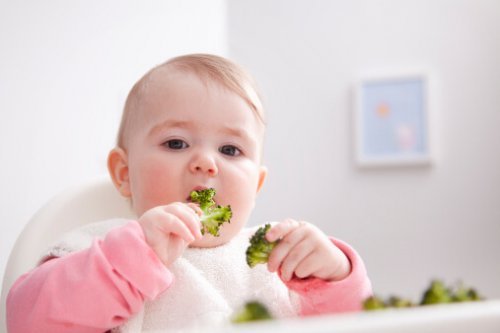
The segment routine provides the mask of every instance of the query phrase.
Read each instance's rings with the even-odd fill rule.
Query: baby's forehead
[[[266,125],[265,124],[262,105],[259,95],[251,78],[242,71],[238,69],[221,66],[216,68],[210,67],[198,62],[186,64],[182,62],[168,62],[154,68],[144,75],[134,86],[131,90],[127,99],[120,127],[118,143],[123,146],[126,145],[125,141],[129,141],[138,127],[150,116],[149,109],[154,103],[161,103],[167,98],[175,98],[175,93],[171,94],[176,88],[176,81],[182,82],[184,77],[189,77],[197,79],[207,87],[214,87],[228,91],[238,96],[246,103],[257,120],[261,128],[260,132],[264,133]]]
[[[258,117],[252,107],[244,97],[226,85],[215,79],[207,76],[202,76],[195,72],[180,70],[174,67],[164,66],[148,74],[137,88],[135,92],[135,106],[132,111],[137,125],[146,123],[152,118],[168,116],[170,107],[167,101],[179,99],[177,94],[184,95],[186,89],[191,89],[194,81],[194,86],[199,86],[196,82],[200,83],[208,94],[214,93],[214,90],[219,90],[227,93],[228,92],[241,99],[248,107],[247,111],[250,112],[255,119],[259,129],[258,132],[264,132],[265,125],[260,117]],[[162,108],[156,106],[166,102],[166,107]],[[192,94],[196,94],[198,90],[194,89]],[[198,97],[194,95],[191,97],[195,99]],[[185,88],[187,84],[189,88]]]
[[[143,108],[148,104],[158,102],[170,98],[175,98],[175,95],[180,86],[186,82],[185,77],[196,80],[200,83],[210,92],[212,89],[224,91],[239,97],[242,101],[246,103],[254,114],[259,122],[265,127],[263,117],[259,111],[245,94],[234,86],[223,80],[218,76],[211,75],[203,71],[197,71],[190,68],[180,68],[171,64],[166,64],[156,68],[150,72],[138,83],[134,98],[137,109],[143,109],[142,112],[148,112]]]
[[[236,92],[219,81],[212,78],[200,75],[195,72],[182,70],[165,66],[150,73],[142,81],[136,92],[135,101],[136,99],[136,111],[142,116],[147,116],[147,112],[151,112],[152,107],[160,104],[178,100],[180,96],[189,95],[188,100],[195,99],[205,92],[211,96],[221,91],[232,94],[239,97],[247,104],[245,99]],[[169,107],[159,110],[162,114],[168,112]]]
[[[193,78],[207,87],[215,87],[225,89],[233,93],[239,94],[230,86],[216,77],[214,77],[206,73],[187,68],[179,68],[170,64],[165,64],[150,71],[141,81],[138,93],[145,95],[153,91],[161,91],[165,93],[169,93],[169,88],[176,88],[184,78]]]

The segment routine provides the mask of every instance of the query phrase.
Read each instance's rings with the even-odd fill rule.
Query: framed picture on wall
[[[361,166],[404,166],[429,165],[431,161],[429,126],[428,79],[426,75],[419,73],[367,78],[360,80],[356,91],[355,126],[355,152],[357,164]]]

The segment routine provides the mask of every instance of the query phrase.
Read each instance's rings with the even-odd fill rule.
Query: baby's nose
[[[210,156],[206,154],[200,154],[195,157],[191,163],[190,168],[191,172],[196,173],[200,172],[205,173],[206,173],[211,176],[214,176],[218,174],[218,170],[217,165],[213,157]]]

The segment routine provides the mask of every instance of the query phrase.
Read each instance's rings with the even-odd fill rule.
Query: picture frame
[[[354,119],[355,127],[355,159],[358,166],[365,167],[401,166],[429,166],[432,160],[429,109],[429,80],[428,75],[422,72],[412,73],[406,73],[369,77],[365,77],[357,83],[355,98],[355,115]]]

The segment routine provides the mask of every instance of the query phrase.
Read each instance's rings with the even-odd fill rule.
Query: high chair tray
[[[248,332],[271,333],[283,332],[290,333],[427,333],[480,333],[500,333],[500,300],[485,301],[420,307],[405,309],[393,309],[349,314],[329,315],[305,318],[300,318],[259,322],[227,326],[225,329],[214,330],[213,332],[233,332],[244,333]]]

